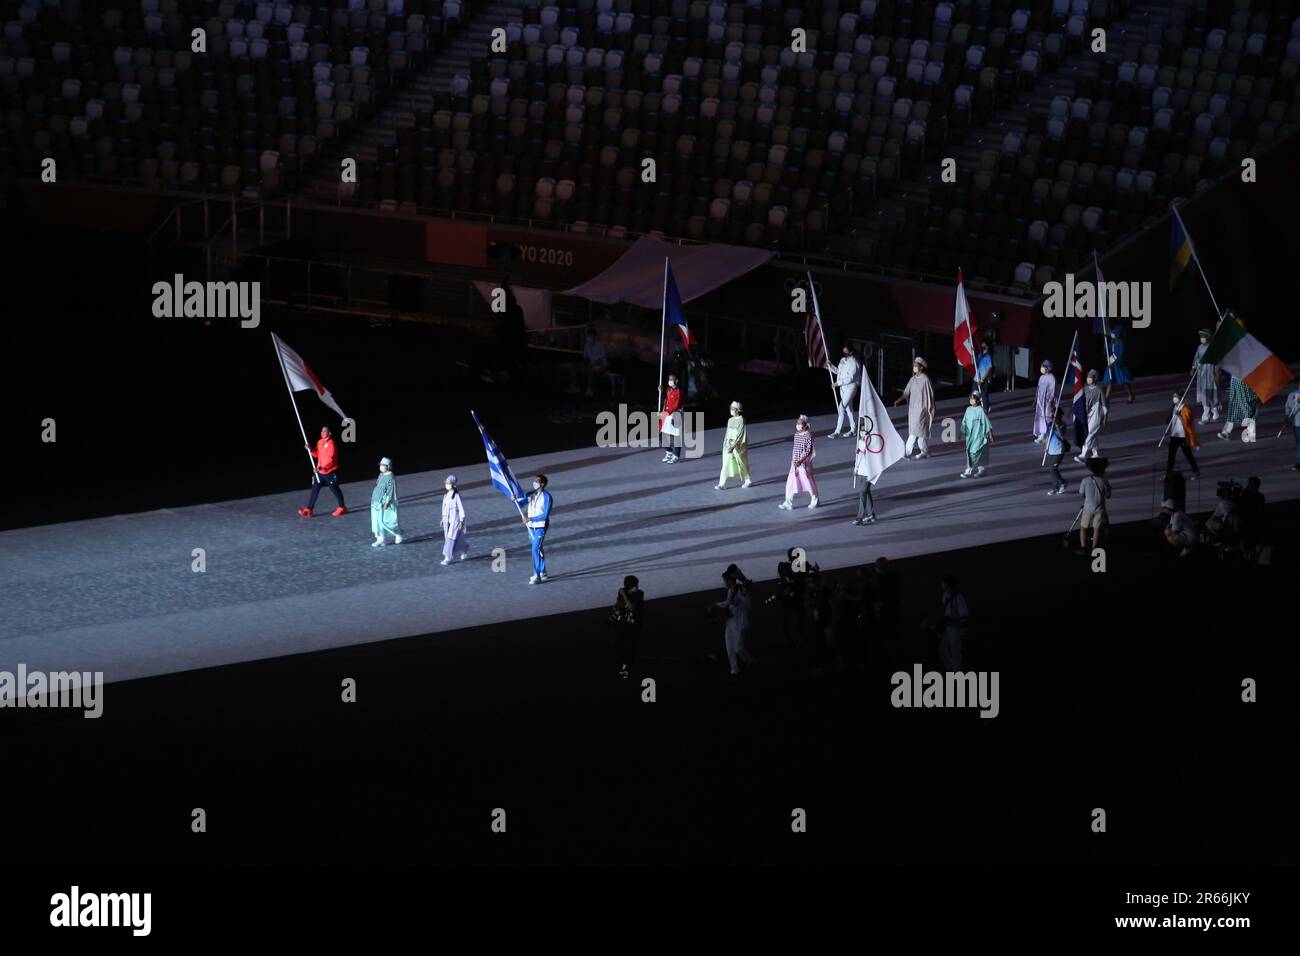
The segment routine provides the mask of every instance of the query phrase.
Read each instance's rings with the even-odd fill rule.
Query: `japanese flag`
[[[342,420],[348,418],[332,396],[301,357],[277,336],[271,333],[291,391],[313,391],[321,401],[339,415]]]

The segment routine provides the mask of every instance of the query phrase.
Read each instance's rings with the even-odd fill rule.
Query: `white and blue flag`
[[[471,415],[483,438],[492,484],[514,502],[526,498],[526,493],[514,476],[504,455],[486,431],[474,412],[471,409]]]

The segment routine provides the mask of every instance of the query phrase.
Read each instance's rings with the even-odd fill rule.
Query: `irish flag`
[[[1231,375],[1242,379],[1255,393],[1262,404],[1267,402],[1295,377],[1286,365],[1249,333],[1241,319],[1229,311],[1220,323],[1201,360],[1205,364],[1216,365]]]

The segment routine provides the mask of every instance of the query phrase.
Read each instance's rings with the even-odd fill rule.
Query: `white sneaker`
[[[394,543],[400,545],[403,541],[403,536],[399,534],[394,537]]]
[[[786,499],[782,504],[778,506],[780,510],[792,510],[792,503],[790,499]]]
[[[545,582],[549,580],[549,576],[544,573],[539,576],[539,582]]]
[[[664,457],[661,461],[661,463],[665,463],[669,462],[672,457],[672,453],[670,452],[666,452]]]
[[[666,459],[667,463],[677,463],[679,460],[678,456],[669,454],[671,455]]]
[[[958,477],[964,478],[968,478],[972,476],[973,470],[967,467]]]
[[[725,490],[725,486],[722,484],[719,484],[715,485],[716,490]]]
[[[538,584],[538,576],[535,574],[530,577],[529,584]]]
[[[1209,412],[1205,411],[1199,421],[1200,424],[1205,424],[1210,422]]]
[[[916,460],[928,459],[931,455],[927,452],[922,452],[915,456]]]
[[[833,431],[826,436],[832,439],[839,438],[840,434],[838,430],[837,431]]]
[[[459,560],[463,562],[467,559],[467,552],[466,554],[462,554],[459,559]]]
[[[450,559],[445,557],[444,557],[440,563],[441,565],[445,566],[450,564]]]
[[[380,547],[384,546],[385,542],[383,536],[376,536],[376,540],[372,542],[372,547]]]
[[[747,488],[752,485],[752,481],[747,477],[743,482],[741,486],[743,488]]]
[[[1082,455],[1077,455],[1073,457],[1075,461],[1081,464],[1085,464],[1085,460]]]
[[[818,497],[815,495],[813,495],[809,504],[808,507],[810,509],[817,507],[818,501]]]
[[[1218,409],[1212,410],[1210,421],[1218,421],[1220,417],[1220,413]]]
[[[973,477],[979,478],[983,476],[986,470],[984,466],[980,466],[974,471]]]

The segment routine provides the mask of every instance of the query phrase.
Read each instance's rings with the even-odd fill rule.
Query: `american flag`
[[[805,335],[809,367],[817,368],[831,368],[820,316],[819,306],[811,273],[808,273],[808,281],[813,307],[812,311],[806,313],[805,328]]]

